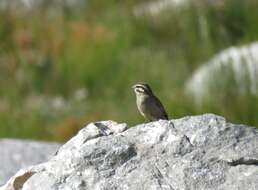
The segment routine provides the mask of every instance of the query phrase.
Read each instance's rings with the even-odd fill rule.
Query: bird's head
[[[132,86],[132,88],[133,88],[136,95],[141,95],[139,96],[148,95],[152,95],[153,93],[149,85],[145,83],[138,83]]]

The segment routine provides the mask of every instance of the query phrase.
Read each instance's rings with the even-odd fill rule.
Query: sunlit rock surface
[[[186,92],[195,99],[196,102],[201,103],[207,99],[218,98],[218,96],[211,96],[218,91],[220,95],[224,96],[233,88],[234,92],[241,95],[250,94],[258,97],[258,43],[256,42],[254,43],[238,47],[231,47],[227,49],[222,51],[216,55],[210,60],[199,67],[193,74],[186,84]]]
[[[188,0],[158,0],[156,1],[150,1],[146,3],[139,4],[139,5],[135,7],[133,11],[135,16],[142,16],[146,15],[153,16],[157,16],[162,12],[170,9],[174,7],[186,6],[185,5],[190,1]]]
[[[152,1],[148,1],[141,3],[140,3],[134,7],[133,12],[135,16],[139,17],[146,16],[157,17],[161,15],[162,13],[172,11],[177,11],[181,9],[181,8],[185,8],[189,6],[189,5],[193,5],[198,7],[200,5],[210,6],[217,7],[223,7],[225,0],[215,0],[217,1],[211,0],[201,0],[197,1],[191,0],[150,0]]]
[[[56,143],[50,143],[34,141],[23,140],[7,139],[0,139],[0,185],[2,185],[13,175],[20,169],[31,165],[40,163],[45,161],[54,155],[60,145]]]
[[[224,118],[210,114],[206,114],[200,116],[186,117],[179,119],[168,121],[162,120],[150,123],[143,124],[127,129],[127,124],[120,124],[110,121],[92,123],[82,129],[79,133],[60,148],[56,155],[47,162],[21,170],[6,183],[0,190],[15,190],[19,189],[26,190],[54,190],[59,189],[66,190],[95,190],[106,189],[110,190],[114,189],[123,190],[129,189],[136,190],[159,190],[163,189],[176,190],[231,190],[235,189],[248,190],[258,190],[258,130],[255,128],[233,124],[226,122]]]

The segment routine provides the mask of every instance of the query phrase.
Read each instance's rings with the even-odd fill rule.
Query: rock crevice
[[[246,158],[242,157],[236,160],[228,161],[226,162],[231,166],[246,165],[253,165],[258,166],[258,158]]]

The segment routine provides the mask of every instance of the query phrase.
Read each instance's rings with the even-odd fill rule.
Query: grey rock
[[[0,165],[0,185],[2,185],[12,176],[20,169],[34,164],[38,164],[42,162],[46,161],[51,157],[49,156],[53,155],[60,145],[56,143],[52,143],[33,141],[24,140],[10,139],[0,139],[0,156],[1,160]]]
[[[13,177],[0,190],[8,190],[19,189],[28,190],[55,190],[59,189],[66,190],[111,190],[115,189],[122,190],[130,189],[137,190],[221,190],[231,190],[235,189],[248,190],[258,190],[258,129],[242,125],[238,125],[229,123],[222,117],[211,114],[207,114],[199,116],[194,116],[168,121],[162,120],[154,122],[143,124],[127,129],[126,124],[120,124],[110,121],[91,123],[59,149],[58,153],[47,162],[22,170]],[[17,178],[23,179],[21,183],[18,183]]]
[[[175,8],[179,8],[187,6],[188,3],[189,5],[189,0],[158,0],[154,1],[149,1],[142,3],[141,3],[134,7],[133,12],[136,17],[149,16],[155,17],[156,16],[160,16],[158,15],[165,11],[170,11],[174,9]]]
[[[209,102],[214,101],[223,100],[223,97],[233,93],[243,95],[250,95],[258,97],[258,42],[252,42],[254,43],[247,44],[240,46],[233,46],[229,48],[223,50],[217,54],[205,63],[200,66],[193,74],[190,78],[185,85],[185,90],[189,97],[193,97],[196,103],[200,104],[204,103],[208,100]],[[218,91],[221,92],[216,98],[212,95]]]
[[[136,5],[133,10],[133,14],[137,17],[145,17],[156,18],[161,19],[159,18],[162,14],[167,13],[173,11],[174,14],[182,9],[182,10],[190,6],[203,6],[220,7],[220,8],[224,6],[225,2],[225,0],[215,0],[217,1],[211,0],[201,0],[197,1],[191,0],[156,0],[154,1],[147,1]]]

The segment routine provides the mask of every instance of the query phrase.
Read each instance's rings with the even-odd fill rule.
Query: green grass
[[[196,68],[216,53],[232,45],[238,45],[258,40],[258,12],[255,0],[226,0],[224,6],[209,6],[205,3],[193,4],[179,10],[168,11],[161,14],[158,21],[149,17],[135,18],[131,11],[137,1],[126,1],[122,3],[104,0],[91,2],[79,13],[68,12],[61,17],[49,18],[47,14],[42,11],[33,16],[4,11],[0,12],[0,56],[0,137],[32,138],[37,139],[64,141],[87,123],[92,121],[112,119],[121,122],[126,122],[132,125],[143,122],[136,109],[134,95],[130,87],[136,82],[145,81],[151,84],[166,107],[171,117],[176,118],[188,115],[212,112],[223,115],[230,121],[258,126],[258,119],[256,115],[258,107],[258,99],[250,96],[232,98],[230,94],[218,102],[210,102],[198,108],[184,93],[184,84]],[[82,88],[87,90],[86,98],[75,100],[74,94],[77,90]],[[32,104],[40,104],[32,108],[28,105],[32,97],[48,97],[42,99],[43,103],[38,103],[37,99]],[[56,97],[62,97],[64,106],[58,109],[54,106]]]

